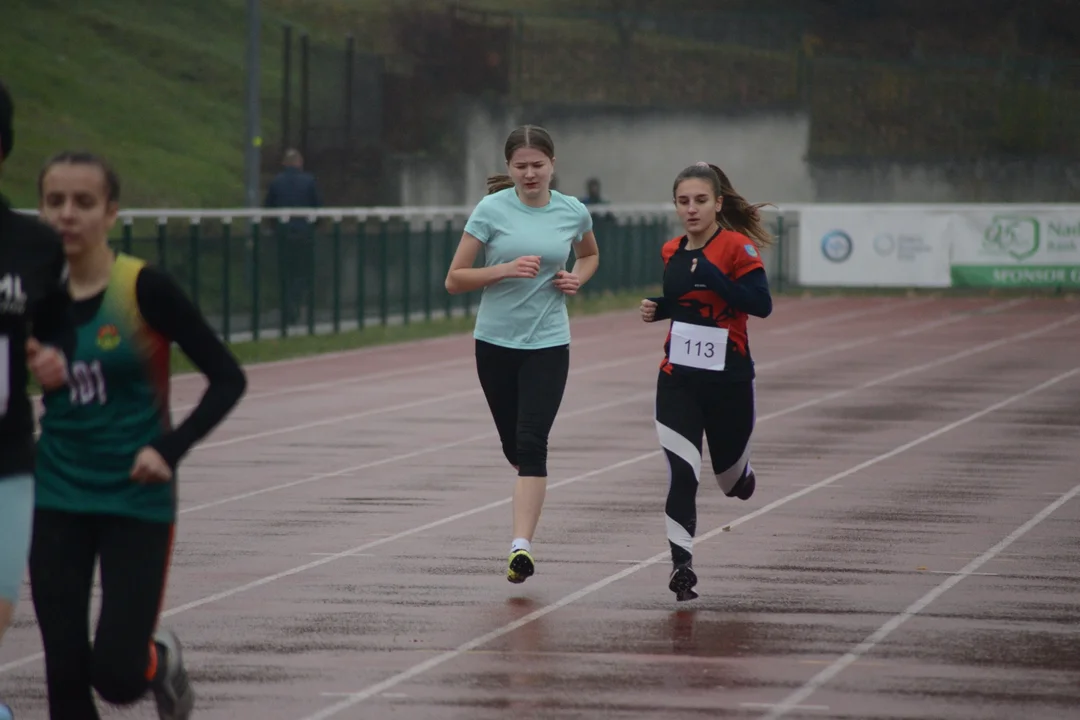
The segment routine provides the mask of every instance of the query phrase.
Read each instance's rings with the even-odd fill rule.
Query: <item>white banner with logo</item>
[[[799,214],[799,283],[808,286],[842,286],[947,287],[951,284],[949,249],[946,231],[947,217],[945,212],[929,211],[923,208],[856,205],[823,205],[802,207]]]
[[[1045,207],[1016,205],[957,209],[950,212],[946,231],[953,247],[951,274],[954,286],[981,287],[1053,287],[1080,288],[1080,206]]]

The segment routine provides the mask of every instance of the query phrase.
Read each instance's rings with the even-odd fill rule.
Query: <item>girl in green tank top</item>
[[[161,719],[182,720],[189,717],[195,700],[182,661],[180,642],[169,629],[156,630],[173,542],[177,503],[177,467],[183,456],[233,410],[247,386],[244,372],[196,308],[166,272],[108,247],[108,234],[118,216],[119,179],[104,161],[90,154],[64,153],[49,161],[39,179],[41,217],[61,234],[70,269],[68,283],[77,335],[69,366],[69,389],[45,395],[37,453],[34,525],[30,556],[32,596],[43,641],[50,712],[53,717],[98,718],[92,690],[114,705],[131,705],[152,690]],[[169,401],[170,353],[174,341],[207,378],[209,385],[197,408],[178,426],[172,424]],[[92,648],[88,648],[88,614],[94,565],[101,562],[102,606]]]

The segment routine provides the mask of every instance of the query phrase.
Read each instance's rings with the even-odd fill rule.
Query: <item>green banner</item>
[[[1080,288],[1080,266],[1044,265],[953,265],[951,269],[952,284],[957,287],[995,287],[999,288],[1016,287],[1053,287]]]

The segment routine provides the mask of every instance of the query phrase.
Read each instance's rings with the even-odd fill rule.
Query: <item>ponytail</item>
[[[487,194],[489,195],[502,190],[514,187],[514,182],[507,174],[497,174],[488,177],[487,182]]]
[[[744,234],[760,249],[771,245],[774,239],[761,220],[759,209],[772,203],[751,204],[739,193],[734,188],[725,173],[715,164],[700,162],[683,170],[676,179],[673,189],[673,193],[681,181],[690,178],[698,178],[710,181],[717,197],[722,199],[722,208],[717,217],[718,224],[723,228]]]
[[[748,236],[759,249],[769,246],[773,243],[773,237],[761,220],[759,209],[772,204],[768,203],[751,204],[739,193],[734,189],[730,181],[720,168],[710,163],[709,166],[717,176],[720,183],[720,195],[723,201],[721,210],[717,219],[721,226]]]

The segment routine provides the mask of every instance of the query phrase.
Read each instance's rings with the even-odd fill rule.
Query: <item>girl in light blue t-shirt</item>
[[[519,474],[513,498],[513,537],[507,575],[510,582],[521,583],[535,572],[530,544],[540,515],[546,491],[548,436],[561,403],[568,375],[570,332],[564,296],[574,294],[597,270],[599,259],[590,213],[579,200],[550,189],[555,160],[553,140],[543,128],[527,125],[511,131],[504,148],[509,175],[494,175],[488,182],[488,195],[478,203],[467,223],[446,279],[446,288],[452,295],[484,288],[474,327],[478,376],[498,431],[504,455]],[[576,258],[572,272],[564,269],[572,249]],[[484,249],[484,267],[474,268],[475,258]]]

